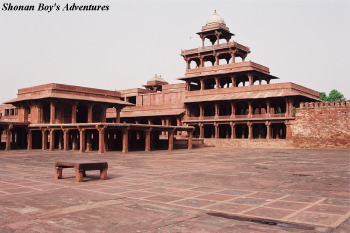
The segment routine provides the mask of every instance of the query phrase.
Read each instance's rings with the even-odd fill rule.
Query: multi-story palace
[[[188,137],[188,147],[192,148],[192,132],[195,138],[215,138],[274,139],[290,138],[292,134],[291,123],[295,116],[295,110],[302,102],[319,101],[319,93],[312,90],[293,83],[283,83],[271,84],[271,80],[279,79],[270,74],[269,68],[250,61],[245,60],[251,49],[232,40],[232,35],[224,20],[215,12],[208,19],[206,24],[198,34],[202,41],[202,47],[180,51],[186,63],[186,75],[180,78],[184,83],[170,84],[160,76],[155,75],[144,87],[118,91],[112,91],[58,84],[47,84],[18,90],[18,98],[8,101],[0,107],[0,129],[7,149],[16,147],[21,148],[64,149],[62,150],[78,149],[82,151],[97,149],[102,153],[106,150],[119,149],[125,151],[138,147],[133,145],[141,145],[142,149],[149,150],[160,145],[162,139],[166,139],[169,150],[174,147],[174,141]],[[204,46],[208,40],[212,45]]]
[[[251,49],[234,41],[230,41],[233,35],[221,17],[216,12],[208,18],[207,23],[198,34],[202,41],[202,47],[183,51],[180,52],[186,63],[186,75],[178,79],[187,82],[183,84],[168,84],[163,78],[155,76],[145,85],[146,89],[134,89],[121,91],[122,95],[128,101],[137,105],[124,108],[121,113],[122,121],[133,123],[172,125],[179,125],[183,124],[195,127],[195,137],[204,138],[288,138],[291,134],[290,123],[294,118],[293,109],[299,106],[300,102],[319,101],[319,93],[309,89],[293,83],[285,83],[271,84],[270,81],[278,78],[269,74],[269,68],[253,62],[245,60]],[[210,41],[212,45],[204,47],[206,39]]]

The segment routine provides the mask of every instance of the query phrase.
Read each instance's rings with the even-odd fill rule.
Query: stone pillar
[[[235,112],[236,103],[232,101],[231,104],[231,118],[235,118],[236,110]]]
[[[145,151],[150,151],[151,149],[151,129],[147,129],[144,131],[145,135]]]
[[[215,118],[217,119],[219,115],[219,107],[217,102],[214,103],[215,111]]]
[[[252,123],[250,122],[247,123],[248,127],[248,139],[253,139],[253,130]]]
[[[234,138],[236,138],[235,131],[235,123],[231,122],[230,121],[231,131],[231,136],[232,140]]]
[[[199,137],[202,138],[204,138],[204,126],[201,122],[200,124],[198,124],[200,132],[200,133]]]
[[[192,143],[193,135],[193,131],[189,131],[188,134],[188,149],[192,149],[193,147],[193,141]]]
[[[204,79],[202,79],[200,80],[201,90],[205,90],[205,83]]]
[[[69,145],[69,136],[68,138],[69,134],[69,130],[68,129],[64,129],[62,130],[63,132],[63,149],[64,151],[68,151],[69,147],[68,149]]]
[[[105,128],[100,127],[99,129],[98,127],[99,137],[99,148],[98,153],[100,154],[105,153]]]
[[[12,129],[5,129],[6,137],[6,143],[5,150],[11,150],[11,141],[12,133]]]
[[[253,74],[248,74],[249,86],[252,86],[254,81],[253,78]]]
[[[220,88],[220,84],[219,77],[215,77],[216,89],[219,89]]]
[[[87,116],[87,123],[92,123],[93,121],[93,110],[92,112],[93,108],[93,104],[92,103],[88,103],[90,104],[87,104],[88,111]]]
[[[101,113],[101,121],[102,123],[106,123],[106,114],[107,106],[103,105],[101,105],[102,110]]]
[[[235,76],[231,76],[232,89],[233,88],[237,86],[235,85],[237,85]]]
[[[168,130],[168,150],[173,150],[174,146],[174,130],[170,130],[169,132]]]
[[[27,132],[28,132],[27,135],[27,148],[28,150],[32,150],[32,130],[29,129]]]
[[[267,110],[266,108],[267,117],[270,117],[271,108],[270,107],[270,101],[268,100],[267,99],[266,104],[267,108],[266,106]]]
[[[285,121],[286,129],[286,139],[291,139],[292,137],[292,133],[291,122],[289,121]]]
[[[248,101],[248,118],[252,118],[253,112],[252,105],[252,101]]]
[[[218,123],[214,123],[215,131],[215,138],[219,138],[219,127]]]
[[[50,129],[49,133],[50,131],[50,145],[49,143],[50,149],[49,147],[50,151],[53,151],[54,150],[55,138],[55,130],[51,129]]]
[[[271,139],[271,123],[267,121],[265,123],[267,129],[266,138],[267,139]]]
[[[72,105],[72,123],[77,123],[77,102],[74,102]]]
[[[204,112],[203,103],[199,103],[199,119],[202,120],[204,115]]]
[[[127,128],[125,129],[123,129],[123,133],[122,148],[122,152],[128,152],[128,145],[129,143],[128,141],[129,137],[128,139],[129,129]]]
[[[235,63],[235,53],[231,53],[231,57],[232,59],[231,63]]]
[[[52,124],[56,123],[56,117],[55,119],[56,113],[56,108],[55,104],[53,100],[51,100],[50,103],[50,124]]]
[[[79,129],[80,135],[80,150],[78,150],[82,153],[85,152],[85,129],[81,129],[83,128]]]
[[[47,134],[47,130],[42,130],[42,150],[46,150],[47,148],[47,144],[48,140],[46,139],[48,139]]]
[[[116,109],[116,123],[120,123],[120,115],[121,109],[117,108]]]

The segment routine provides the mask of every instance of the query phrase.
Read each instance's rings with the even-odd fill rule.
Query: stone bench
[[[55,179],[62,179],[62,172],[63,168],[74,168],[76,172],[76,181],[79,182],[83,182],[83,177],[87,176],[86,175],[86,171],[96,170],[100,170],[100,179],[104,179],[102,180],[109,178],[107,177],[108,163],[106,162],[101,162],[81,161],[69,161],[65,162],[55,162],[55,166],[56,172]]]

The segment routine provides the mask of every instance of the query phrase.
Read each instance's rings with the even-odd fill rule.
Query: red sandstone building
[[[0,106],[0,129],[2,136],[3,147],[8,150],[11,148],[76,150],[84,151],[97,150],[102,153],[106,150],[120,150],[125,152],[138,149],[147,150],[165,148],[169,149],[186,144],[187,148],[192,148],[192,134],[197,138],[263,139],[270,140],[291,138],[292,134],[291,124],[295,118],[295,110],[302,102],[319,101],[319,93],[312,90],[293,83],[282,83],[272,84],[271,81],[278,78],[270,74],[269,68],[250,61],[245,61],[251,49],[232,40],[233,35],[221,17],[216,12],[208,18],[207,23],[198,34],[202,41],[202,47],[180,51],[186,63],[186,76],[178,78],[184,83],[170,84],[160,76],[156,75],[141,88],[113,91],[59,84],[47,84],[18,90],[18,97]],[[204,46],[206,41],[210,41],[211,46]]]

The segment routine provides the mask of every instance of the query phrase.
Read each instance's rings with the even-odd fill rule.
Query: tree
[[[332,90],[331,90],[328,96],[327,96],[325,92],[321,92],[320,95],[320,99],[323,101],[345,101],[346,99],[342,93],[334,89]]]

